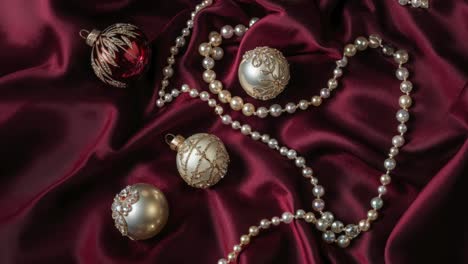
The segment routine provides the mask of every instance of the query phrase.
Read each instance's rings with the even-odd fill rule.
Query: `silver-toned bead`
[[[386,170],[393,170],[396,166],[396,162],[393,158],[389,158],[384,161],[384,166]]]
[[[325,207],[325,203],[322,199],[316,198],[318,199],[314,199],[312,203],[312,208],[316,211],[322,211]]]
[[[202,62],[203,69],[204,68],[208,70],[212,69],[215,65],[214,59],[210,57],[205,57]]]
[[[347,57],[344,56],[342,59],[336,61],[336,65],[339,67],[346,67],[348,63],[348,61]]]
[[[320,90],[320,96],[323,98],[329,98],[330,96],[330,89],[324,88]]]
[[[408,121],[409,119],[409,115],[408,111],[404,109],[401,109],[397,111],[396,117],[399,122],[403,123]]]
[[[397,135],[392,138],[392,143],[395,147],[399,147],[403,146],[403,145],[405,142],[404,138],[400,135]]]
[[[328,231],[324,232],[322,236],[323,240],[327,243],[333,243],[335,240],[335,233],[334,233],[331,231]]]
[[[382,50],[383,54],[387,56],[393,56],[394,54],[394,48],[392,46],[388,45],[383,45]]]
[[[393,157],[397,155],[398,155],[399,151],[400,150],[396,147],[391,147],[393,148],[390,148],[389,154]]]
[[[186,42],[184,38],[185,37],[177,37],[175,42],[177,47],[180,47],[178,48],[185,46]]]
[[[187,23],[187,27],[189,28],[193,28],[194,24],[194,21],[192,20],[188,20]]]
[[[370,203],[372,208],[376,210],[381,209],[383,205],[383,200],[379,197],[374,197],[371,201]]]
[[[338,67],[334,69],[333,74],[335,78],[341,77],[343,73],[342,69]]]
[[[281,155],[286,156],[288,153],[288,148],[287,148],[283,146],[284,147],[281,147],[279,151]]]
[[[388,189],[384,186],[382,185],[378,187],[378,191],[379,195],[383,195],[386,194],[387,190]]]
[[[354,238],[358,236],[360,232],[359,227],[353,224],[348,224],[344,229],[346,235],[351,238]]]
[[[262,142],[267,143],[269,142],[270,138],[271,137],[267,134],[263,134],[261,140],[262,138]]]
[[[289,149],[287,155],[288,159],[292,159],[291,160],[296,158],[297,154],[297,152],[295,150],[291,149]]]
[[[282,109],[280,105],[276,104],[270,106],[270,114],[275,117],[277,117],[281,115],[282,111]]]
[[[164,97],[164,101],[167,102],[171,102],[173,98],[171,94],[165,94]]]
[[[188,28],[184,28],[182,31],[182,35],[185,36],[189,36],[190,34],[190,30]]]

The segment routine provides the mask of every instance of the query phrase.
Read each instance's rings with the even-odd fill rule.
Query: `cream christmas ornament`
[[[227,171],[229,160],[229,156],[224,145],[220,139],[212,134],[200,133],[191,136],[186,139],[179,135],[176,136],[172,135],[166,135],[166,141],[173,150],[177,151],[177,156],[176,160],[179,173],[186,183],[193,187],[200,188],[207,188],[212,186],[224,177]]]

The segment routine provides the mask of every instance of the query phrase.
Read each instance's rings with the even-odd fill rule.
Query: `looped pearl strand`
[[[261,230],[284,223],[288,224],[295,220],[303,219],[307,222],[314,224],[317,229],[322,232],[322,237],[326,243],[334,243],[343,248],[348,247],[351,241],[370,229],[372,223],[378,219],[378,211],[382,208],[384,203],[382,197],[387,193],[387,186],[391,181],[390,173],[396,168],[396,158],[401,147],[405,144],[404,135],[407,131],[406,123],[409,119],[409,109],[413,103],[410,94],[413,87],[409,80],[409,70],[403,66],[409,59],[408,53],[403,50],[395,51],[393,47],[383,44],[381,38],[376,35],[372,35],[368,38],[358,37],[354,43],[345,46],[342,59],[337,61],[337,66],[341,68],[346,66],[349,58],[353,57],[358,51],[362,51],[368,48],[380,48],[385,56],[393,57],[398,66],[394,76],[401,81],[400,88],[403,94],[398,100],[400,108],[396,114],[396,118],[399,123],[397,127],[398,134],[393,137],[391,141],[392,146],[388,153],[388,157],[383,163],[385,173],[380,176],[380,185],[377,189],[377,195],[370,200],[370,208],[364,218],[355,224],[345,224],[336,218],[332,212],[325,210],[325,202],[323,198],[326,190],[320,185],[311,168],[306,165],[306,160],[294,149],[279,145],[278,141],[268,135],[253,130],[251,126],[232,119],[230,115],[224,114],[224,108],[217,103],[216,99],[210,98],[210,94],[205,91],[200,92],[196,89],[191,88],[185,84],[181,86],[181,91],[189,94],[193,99],[198,97],[209,104],[224,124],[241,133],[265,144],[270,148],[278,151],[281,155],[294,162],[295,166],[299,168],[302,174],[312,185],[312,192],[315,198],[312,202],[312,209],[318,213],[318,218],[312,212],[306,213],[300,208],[295,215],[289,212],[285,212],[279,217],[261,220],[258,226],[252,226],[247,234],[241,236],[240,241],[226,257],[219,260],[219,264],[234,262],[244,247],[248,245],[253,237]]]
[[[170,55],[167,59],[167,65],[163,69],[163,79],[161,82],[161,88],[159,92],[159,97],[156,102],[156,105],[160,108],[164,106],[165,104],[170,102],[180,94],[180,91],[177,89],[172,89],[170,93],[166,93],[166,88],[170,85],[169,79],[173,76],[174,72],[173,67],[176,61],[175,57],[186,44],[186,40],[185,38],[190,36],[191,30],[194,26],[194,20],[197,15],[204,9],[212,5],[214,0],[203,0],[200,4],[196,5],[195,10],[191,13],[191,17],[186,23],[186,27],[182,29],[181,35],[176,38],[175,43],[170,49]]]

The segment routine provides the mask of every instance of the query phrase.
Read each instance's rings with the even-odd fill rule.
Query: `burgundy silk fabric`
[[[154,105],[160,87],[161,73],[169,51],[198,1],[116,0],[0,0],[0,233],[0,263],[214,263],[229,252],[242,234],[262,219],[301,208],[311,210],[311,186],[292,162],[266,146],[224,126],[205,102],[182,95],[161,110]],[[247,23],[254,16],[262,18],[241,40],[234,38],[224,42],[225,56],[215,67],[218,77],[231,92],[258,106],[295,101],[315,95],[326,83],[345,45],[361,35],[378,34],[387,42],[409,51],[411,59],[408,65],[414,85],[414,101],[405,145],[396,159],[398,163],[379,218],[368,232],[353,241],[348,250],[326,244],[314,226],[300,222],[271,229],[254,239],[237,261],[243,264],[274,263],[387,263],[391,264],[438,263],[468,263],[468,233],[466,207],[466,189],[468,185],[468,78],[468,6],[466,0],[430,0],[430,10],[401,7],[396,0],[271,0],[247,1],[215,0],[214,5],[200,12],[184,55],[178,56],[171,88],[186,83],[201,90],[208,90],[202,79],[201,57],[197,51],[198,45],[207,40],[209,32],[227,24]],[[235,118],[295,149],[305,157],[326,190],[325,201],[329,210],[346,223],[355,223],[364,217],[376,192],[386,155],[397,126],[395,116],[400,92],[393,61],[372,49],[352,57],[336,92],[321,107],[275,118],[246,118],[225,108]],[[130,22],[139,26],[149,38],[153,50],[150,69],[138,83],[126,90],[106,86],[95,77],[90,65],[90,49],[78,35],[80,29],[104,28],[116,22]],[[134,242],[120,235],[113,225],[110,208],[114,195],[127,185],[139,182],[152,183],[164,192],[170,205],[170,220],[161,234],[151,240]],[[166,132],[188,136],[200,132],[214,133],[225,143],[231,159],[227,176],[213,188],[206,190],[190,188],[178,175],[174,152],[164,143]],[[270,46],[282,51],[290,63],[292,77],[286,91],[268,103],[251,100],[241,88],[237,79],[237,67],[244,52],[258,46]]]

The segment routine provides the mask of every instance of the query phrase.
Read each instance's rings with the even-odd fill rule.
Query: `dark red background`
[[[261,219],[300,208],[311,210],[311,188],[292,163],[267,147],[223,126],[205,103],[184,95],[162,110],[155,109],[154,104],[169,48],[180,32],[197,2],[185,0],[158,1],[26,0],[0,0],[0,263],[214,263],[228,252],[246,230]],[[467,80],[468,6],[465,0],[432,0],[429,11],[402,7],[394,0],[313,1],[309,0],[244,1],[214,0],[216,4],[200,13],[186,54],[179,58],[173,83],[178,86],[185,82],[203,90],[201,58],[196,51],[199,44],[207,39],[208,33],[226,24],[248,23],[250,17],[257,16],[263,18],[241,41],[234,39],[223,44],[227,54],[215,70],[229,89],[246,98],[237,81],[236,68],[242,53],[257,46],[266,45],[282,50],[291,65],[292,79],[288,88],[275,102],[286,103],[315,95],[326,82],[345,44],[361,35],[380,34],[386,41],[409,51],[412,59],[409,64],[415,89],[407,142],[397,159],[398,165],[380,218],[368,233],[359,238],[346,250],[325,244],[314,227],[301,222],[269,231],[256,239],[240,257],[241,264],[274,263],[468,263],[468,233],[466,208],[468,180],[468,95]],[[232,114],[264,133],[268,133],[304,155],[327,191],[325,198],[329,209],[346,222],[355,222],[363,217],[376,190],[384,159],[397,126],[395,114],[400,93],[392,61],[372,50],[353,58],[337,91],[321,108],[278,118],[254,119]],[[79,29],[103,28],[115,22],[133,22],[149,36],[153,49],[152,66],[139,84],[124,90],[105,86],[94,76],[89,62],[90,49],[78,35]],[[122,237],[113,226],[110,207],[114,194],[126,185],[145,181],[157,186],[168,196],[171,212],[168,224],[156,238],[142,242],[134,242]],[[197,190],[189,187],[178,177],[174,154],[163,141],[163,135],[169,132],[187,136],[199,132],[211,132],[223,140],[232,158],[227,177],[211,190]]]

